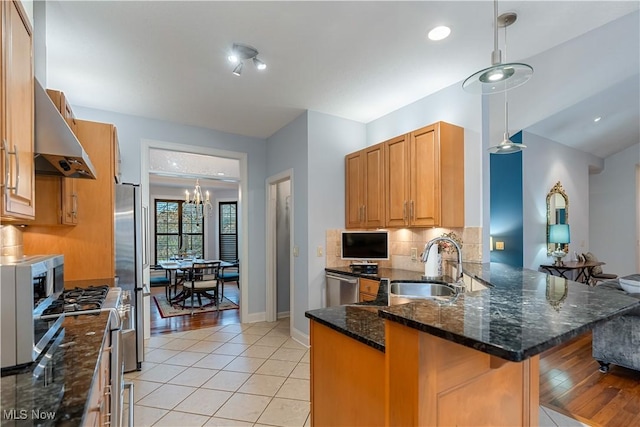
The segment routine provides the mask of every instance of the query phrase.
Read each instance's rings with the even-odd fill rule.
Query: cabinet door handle
[[[407,219],[407,203],[406,199],[403,203],[403,221],[406,225]]]
[[[415,201],[411,200],[410,205],[410,220],[415,220],[414,211],[414,202]]]
[[[4,161],[5,171],[5,175],[3,183],[3,185],[5,188],[5,193],[8,189],[9,183],[9,175],[10,177],[9,171],[8,148],[7,144],[6,139],[2,139],[2,145],[1,149],[5,152]]]
[[[14,143],[14,152],[9,151],[9,148],[6,140],[4,138],[2,148],[5,152],[5,192],[12,191],[17,192],[19,184],[19,160],[17,147]],[[10,168],[9,155],[14,155],[15,157],[16,170],[15,181],[15,186],[9,186],[10,176]]]
[[[366,205],[363,205],[363,222],[366,222],[367,217],[366,214]]]
[[[75,219],[77,216],[77,193],[73,193],[72,196],[72,215]]]

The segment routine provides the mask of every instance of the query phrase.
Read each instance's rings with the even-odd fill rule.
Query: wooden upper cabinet
[[[410,133],[410,188],[409,223],[413,226],[441,226],[440,205],[440,173],[438,141],[436,141],[436,126],[429,126]]]
[[[3,221],[26,219],[33,219],[35,215],[34,135],[34,82],[33,59],[32,28],[28,18],[19,1],[1,1],[0,6],[0,19],[2,26],[2,39],[0,55],[2,65],[0,69],[0,108],[2,155],[0,161],[2,191],[1,212]]]
[[[76,178],[69,178],[53,176],[36,175],[36,207],[35,221],[30,225],[77,225],[79,204],[76,186]],[[77,124],[75,115],[64,93],[56,90],[47,89],[46,92],[76,137],[77,135]]]
[[[76,179],[44,175],[36,175],[36,211],[35,220],[28,225],[45,225],[49,226],[64,225],[77,225],[78,221],[78,212],[79,204],[76,186]]]
[[[385,195],[386,225],[390,227],[403,227],[408,225],[409,213],[409,203],[410,199],[409,190],[409,181],[410,177],[409,170],[409,144],[410,140],[409,135],[403,135],[384,142],[385,150]]]
[[[68,125],[73,133],[76,134],[76,119],[68,100],[63,92],[57,90],[47,89],[46,91],[52,101],[65,120]]]
[[[95,170],[97,179],[74,179],[79,207],[77,214],[77,225],[73,227],[57,227],[36,225],[27,227],[23,233],[24,253],[48,254],[65,253],[65,281],[92,280],[112,283],[115,271],[114,220],[115,198],[114,178],[116,167],[117,144],[115,127],[110,124],[76,120],[78,138],[90,158]]]
[[[120,170],[121,162],[120,151],[119,146],[119,142],[117,134],[117,128],[114,126],[112,126],[112,135],[111,137],[113,145],[113,157],[114,169],[113,174],[115,183],[121,183],[121,168]]]
[[[385,142],[385,203],[387,227],[464,227],[464,129],[444,122],[439,122]]]
[[[346,228],[375,228],[384,226],[384,144],[378,144],[345,156],[345,162],[346,202],[345,200],[346,212],[345,224]]]
[[[409,225],[416,227],[464,227],[464,129],[460,127],[443,122],[438,123],[419,129],[410,134],[410,216]]]
[[[345,214],[346,212],[345,225],[346,228],[357,228],[361,227],[362,221],[362,207],[364,203],[363,185],[364,165],[362,159],[362,151],[346,155],[345,162],[345,180],[346,184],[345,193]]]

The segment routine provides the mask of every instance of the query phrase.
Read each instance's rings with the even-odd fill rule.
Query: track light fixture
[[[228,60],[232,63],[237,64],[233,70],[233,74],[237,76],[241,75],[243,65],[243,61],[251,59],[258,70],[265,70],[267,67],[265,63],[257,57],[259,52],[254,47],[238,43],[234,43],[230,55],[229,53]]]
[[[242,71],[243,65],[242,61],[241,63],[240,61],[236,66],[233,71],[233,74],[237,76],[240,76]]]

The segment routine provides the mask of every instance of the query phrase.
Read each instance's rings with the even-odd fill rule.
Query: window
[[[219,202],[219,239],[220,259],[226,261],[233,261],[238,259],[237,244],[237,202]]]
[[[155,200],[155,240],[156,244],[155,259],[156,264],[176,256],[197,256],[204,259],[204,220],[196,214],[196,205],[187,204],[180,200]]]

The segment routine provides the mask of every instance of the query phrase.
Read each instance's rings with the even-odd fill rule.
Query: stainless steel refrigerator
[[[148,287],[143,284],[143,269],[148,262],[146,258],[146,251],[143,226],[145,219],[142,214],[141,191],[139,186],[134,184],[120,184],[115,186],[116,205],[115,212],[115,253],[117,286],[121,287],[124,295],[129,295],[128,302],[126,296],[124,302],[127,309],[123,322],[123,336],[125,372],[141,369],[141,364],[144,359],[144,296],[149,292]]]

